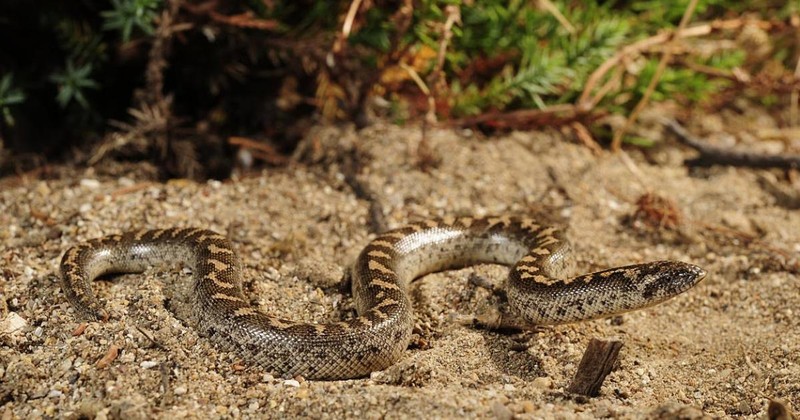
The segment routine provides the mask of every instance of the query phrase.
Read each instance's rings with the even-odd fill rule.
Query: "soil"
[[[800,280],[796,263],[800,250],[800,214],[763,185],[783,184],[781,172],[723,167],[688,170],[682,161],[694,153],[662,137],[654,147],[631,149],[628,154],[595,153],[559,131],[519,132],[487,138],[468,130],[428,129],[426,153],[419,153],[421,128],[378,124],[360,131],[347,127],[314,127],[290,167],[254,172],[242,171],[226,182],[153,181],[153,169],[144,164],[105,164],[94,169],[54,168],[46,176],[0,179],[0,418],[236,418],[240,417],[411,418],[640,418],[765,417],[770,399],[782,400],[788,407],[800,407]],[[473,274],[502,285],[505,267],[481,266],[425,276],[410,285],[418,323],[413,343],[398,364],[363,379],[328,382],[279,377],[215,347],[180,319],[180,305],[170,297],[190,277],[179,267],[111,277],[94,285],[112,315],[110,321],[83,323],[61,292],[58,264],[65,250],[79,241],[132,229],[197,225],[227,234],[243,259],[246,292],[263,310],[293,319],[328,321],[353,316],[350,294],[339,292],[339,281],[364,245],[375,235],[370,226],[398,227],[409,221],[444,215],[520,213],[548,211],[565,220],[580,272],[658,259],[684,260],[704,267],[709,276],[695,288],[661,305],[611,318],[518,333],[498,333],[465,325],[457,320],[497,308],[498,298],[466,281]],[[566,393],[590,338],[616,338],[624,342],[617,364],[594,399]],[[731,128],[725,116],[693,126]],[[347,173],[354,166],[362,193],[356,196]]]

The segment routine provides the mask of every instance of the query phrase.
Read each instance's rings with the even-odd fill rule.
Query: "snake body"
[[[219,234],[205,229],[177,228],[131,232],[88,241],[71,248],[64,255],[61,266],[64,293],[71,304],[86,318],[97,320],[108,318],[103,306],[92,293],[91,282],[102,274],[141,272],[152,266],[174,261],[183,261],[193,272],[193,320],[200,332],[222,347],[270,370],[288,376],[300,375],[312,379],[337,379],[361,377],[390,366],[399,359],[409,343],[413,322],[411,303],[405,289],[409,281],[428,273],[480,263],[497,263],[512,266],[506,286],[510,306],[523,320],[536,325],[557,324],[603,317],[653,305],[688,290],[705,276],[705,271],[698,266],[676,261],[659,261],[623,267],[567,278],[572,265],[568,256],[569,247],[561,228],[533,219],[503,216],[446,218],[415,223],[382,234],[370,242],[360,254],[352,270],[352,292],[359,316],[346,321],[325,324],[301,323],[265,314],[249,304],[241,289],[238,259],[229,240]]]

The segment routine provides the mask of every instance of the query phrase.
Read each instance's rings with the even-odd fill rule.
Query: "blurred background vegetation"
[[[795,124],[800,50],[800,2],[712,0],[694,1],[420,0],[279,1],[178,0],[42,1],[4,0],[0,5],[0,170],[0,174],[22,173],[60,160],[92,165],[102,159],[150,160],[168,177],[228,177],[238,149],[247,146],[265,164],[282,164],[312,123],[350,121],[361,127],[380,117],[399,123],[420,121],[491,131],[575,124],[603,145],[611,141],[610,131],[600,121],[614,115],[627,117],[644,98],[714,110],[743,95],[765,106],[788,110],[786,124]],[[626,142],[641,143],[640,139],[622,136]],[[675,29],[689,16],[682,32]]]

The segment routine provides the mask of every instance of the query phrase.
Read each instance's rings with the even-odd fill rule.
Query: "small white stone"
[[[98,188],[101,185],[99,181],[94,179],[83,179],[80,181],[80,185],[85,188],[94,189]]]
[[[62,392],[58,390],[50,390],[47,395],[48,398],[59,398],[63,396],[63,392]]]
[[[135,181],[129,178],[125,177],[121,177],[117,181],[119,185],[123,187],[127,187],[131,186],[135,184]]]
[[[158,365],[158,363],[154,361],[144,361],[140,363],[140,367],[145,369],[149,369],[154,367]]]
[[[252,167],[254,162],[254,158],[251,151],[247,149],[242,148],[238,150],[238,151],[236,156],[237,160],[241,167],[248,169]]]
[[[79,208],[79,213],[86,213],[90,211],[91,211],[92,207],[91,203],[83,203]]]
[[[174,391],[173,391],[175,395],[183,395],[187,393],[187,388],[183,386],[178,386],[174,388]]]
[[[298,381],[294,379],[289,379],[284,381],[284,385],[294,387],[299,387],[300,385],[299,381]]]
[[[17,332],[21,330],[27,326],[27,321],[16,313],[14,312],[9,312],[7,316],[4,319],[0,320],[0,333],[7,334],[11,334]]]

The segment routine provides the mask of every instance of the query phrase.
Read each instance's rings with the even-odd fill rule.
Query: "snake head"
[[[686,291],[691,288],[703,279],[707,274],[705,270],[698,266],[678,261],[657,261],[637,266],[642,271],[638,274],[643,280],[640,284],[642,297],[653,304],[663,301]]]

